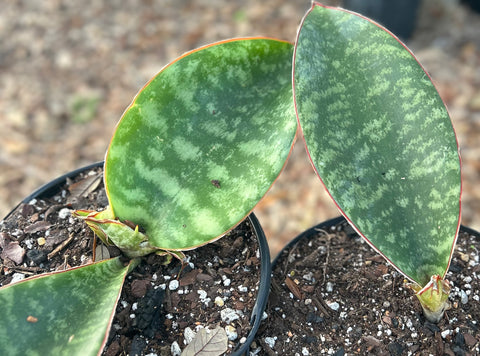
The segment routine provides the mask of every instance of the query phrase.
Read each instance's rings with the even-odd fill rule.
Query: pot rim
[[[238,356],[242,355],[248,351],[250,345],[253,341],[262,320],[263,313],[266,307],[270,290],[271,270],[271,264],[269,246],[264,232],[259,221],[253,212],[246,218],[250,223],[258,241],[260,254],[260,281],[256,297],[256,301],[251,313],[250,324],[252,327],[246,338],[245,342],[241,344],[237,340],[237,348],[230,354],[233,356]],[[82,172],[95,168],[102,167],[105,161],[100,161],[76,169],[58,177],[41,186],[26,197],[11,210],[3,219],[7,219],[20,205],[29,203],[31,200],[54,195],[59,192],[60,186],[66,183],[67,178],[72,178],[78,175]]]
[[[66,182],[67,178],[71,178],[76,176],[82,172],[91,169],[103,166],[104,161],[100,161],[76,169],[60,176],[42,185],[21,201],[3,218],[3,220],[7,219],[21,204],[28,204],[31,200],[47,196],[51,196],[58,192],[58,186],[62,185]]]
[[[309,238],[316,234],[319,229],[324,229],[334,225],[337,225],[341,223],[345,223],[349,226],[348,222],[344,216],[338,216],[315,225],[304,231],[298,235],[284,246],[275,257],[271,264],[272,272],[283,252],[284,251],[291,248],[294,244],[298,243],[301,239],[305,238]],[[480,237],[480,232],[477,231],[467,226],[461,225],[458,233],[463,232]]]

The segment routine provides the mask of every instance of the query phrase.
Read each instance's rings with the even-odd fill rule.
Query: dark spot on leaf
[[[35,323],[39,320],[35,317],[30,315],[27,317],[27,321],[31,323]]]
[[[220,188],[221,187],[220,184],[219,180],[211,180],[212,186],[213,184],[216,188]]]

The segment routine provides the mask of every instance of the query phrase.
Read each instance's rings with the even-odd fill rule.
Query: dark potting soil
[[[429,323],[423,316],[420,304],[412,291],[404,285],[404,278],[379,255],[344,222],[327,230],[318,229],[316,236],[309,239],[304,238],[290,248],[282,252],[273,270],[271,291],[266,311],[268,317],[261,325],[251,349],[254,355],[443,355],[480,355],[480,266],[479,262],[480,238],[463,232],[459,235],[453,259],[447,277],[452,286],[450,298],[451,307],[438,324]]]
[[[188,263],[181,271],[181,263],[176,259],[164,266],[165,258],[155,255],[147,256],[127,277],[116,311],[104,355],[179,355],[186,343],[192,339],[200,328],[214,329],[217,325],[225,329],[230,340],[227,354],[244,341],[250,330],[250,316],[254,306],[260,279],[260,257],[257,239],[247,219],[226,236],[200,248],[186,252]],[[59,193],[48,199],[36,199],[21,205],[5,220],[0,223],[0,286],[37,274],[85,264],[92,261],[93,234],[83,221],[71,217],[73,209],[83,209],[102,210],[108,203],[102,181],[102,170],[98,168],[81,174],[73,180],[69,180]],[[97,249],[97,261],[101,254],[113,257],[121,254],[115,247],[99,247]]]

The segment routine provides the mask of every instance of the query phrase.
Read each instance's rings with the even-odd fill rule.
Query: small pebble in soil
[[[224,302],[223,298],[222,298],[218,296],[215,299],[214,303],[218,306],[220,307],[224,306]]]
[[[267,345],[272,349],[274,348],[277,337],[265,337],[265,339],[264,340]]]
[[[327,303],[330,308],[335,311],[338,311],[340,307],[339,303],[337,302],[331,302]]]
[[[452,334],[452,331],[447,329],[447,330],[442,331],[441,333],[441,337],[444,339],[448,336]]]
[[[246,287],[242,285],[238,286],[238,288],[239,292],[244,293],[248,292],[248,287]]]
[[[71,210],[67,208],[65,208],[61,209],[58,213],[58,217],[61,219],[66,219],[66,218],[71,216]]]
[[[28,249],[32,249],[33,247],[33,239],[26,239],[22,242],[24,242],[27,248]]]
[[[174,290],[178,289],[179,285],[179,281],[175,279],[173,280],[171,280],[169,284],[169,289],[173,291]]]
[[[228,324],[229,324],[235,320],[239,319],[239,317],[238,312],[230,308],[225,308],[220,313],[222,321],[223,321]]]
[[[175,340],[171,345],[171,355],[174,356],[180,356],[182,351],[179,345]]]
[[[333,292],[333,283],[331,282],[327,282],[326,287],[326,291],[329,292]]]
[[[203,290],[197,290],[198,295],[199,293],[199,297],[202,301],[203,300],[207,298],[207,292]]]
[[[304,275],[303,274],[303,279],[307,280],[308,281],[314,282],[314,279],[313,274],[314,273],[310,272],[308,273]],[[328,290],[328,283],[332,284],[329,281],[327,284],[327,292]]]
[[[227,325],[225,328],[225,331],[227,336],[230,341],[234,341],[238,338],[238,334],[235,327],[231,325]]]
[[[10,283],[14,283],[24,279],[25,277],[25,275],[21,273],[14,273],[12,277],[12,279]]]

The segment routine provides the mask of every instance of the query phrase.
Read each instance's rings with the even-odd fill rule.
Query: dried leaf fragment
[[[22,263],[26,252],[24,248],[21,247],[17,241],[9,241],[4,247],[4,249],[1,255],[2,259],[6,257],[13,261],[14,263],[18,265]]]
[[[183,351],[181,355],[184,356],[217,356],[222,354],[227,351],[228,345],[228,339],[227,335],[225,331],[222,327],[218,326],[214,329],[209,332],[204,328],[200,329],[197,333],[195,337],[190,343]]]
[[[28,234],[31,234],[36,233],[42,231],[48,230],[51,226],[51,224],[45,221],[39,221],[25,228],[24,232]]]
[[[87,197],[89,193],[93,192],[97,188],[101,181],[102,175],[97,173],[96,174],[90,175],[78,182],[71,184],[68,189],[72,196],[78,196]]]
[[[301,300],[303,299],[303,295],[298,286],[291,278],[287,277],[286,276],[285,282],[286,286],[295,297]]]
[[[71,194],[67,201],[70,203],[76,202],[80,198],[85,198],[96,189],[101,182],[102,178],[102,174],[96,173],[97,174],[90,175],[85,178],[79,182],[73,183],[67,188]]]

